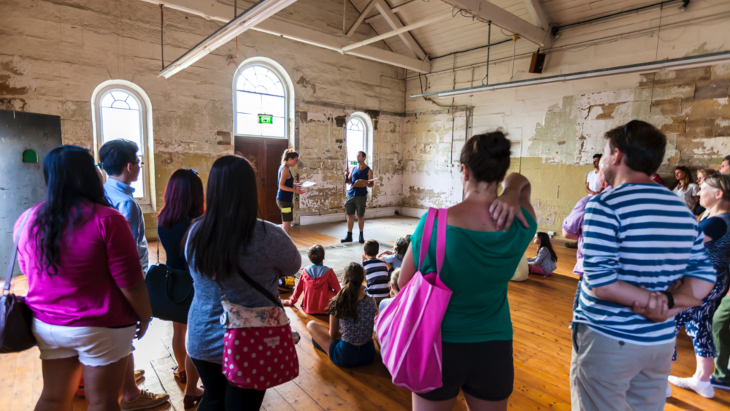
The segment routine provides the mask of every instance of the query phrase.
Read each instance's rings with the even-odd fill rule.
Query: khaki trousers
[[[587,325],[580,323],[573,326],[573,344],[570,377],[572,410],[601,411],[623,411],[627,410],[638,411],[658,411],[664,409],[666,397],[667,378],[671,370],[674,342],[659,345],[643,346],[610,338],[591,330]]]

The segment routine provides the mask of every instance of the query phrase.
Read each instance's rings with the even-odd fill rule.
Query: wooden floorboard
[[[570,410],[569,371],[571,344],[569,325],[572,317],[572,305],[576,284],[572,269],[575,262],[575,250],[566,248],[556,241],[554,247],[559,259],[555,276],[545,278],[531,274],[526,282],[510,283],[508,292],[514,335],[515,383],[508,407],[517,410]],[[335,367],[323,353],[314,349],[306,329],[308,321],[326,322],[326,317],[307,315],[297,307],[286,307],[292,326],[303,337],[297,348],[300,365],[300,375],[292,381],[267,391],[262,408],[267,411],[318,410],[409,410],[411,403],[411,394],[394,386],[378,354],[372,364],[352,369]],[[171,403],[156,410],[182,410],[183,387],[174,379],[171,367],[177,364],[171,350],[172,327],[170,323],[154,319],[145,338],[135,344],[135,368],[146,370],[146,378],[140,386],[154,392],[168,392],[171,396]],[[34,348],[23,353],[0,355],[0,399],[0,410],[32,410],[42,388],[41,363],[38,357],[38,349]],[[667,401],[666,410],[701,410],[705,411],[730,409],[730,392],[717,390],[715,399],[705,399],[690,391],[672,387],[673,397]],[[678,338],[678,361],[673,364],[672,374],[688,376],[694,372],[695,362],[691,341],[683,332]],[[327,245],[336,244],[340,240],[293,226],[291,234],[298,248],[302,248],[317,244]],[[28,284],[23,276],[13,281],[13,289],[23,294]],[[86,411],[85,399],[75,398],[73,411]],[[150,264],[156,263],[156,242],[150,242]],[[461,394],[453,409],[466,410],[464,398]],[[536,248],[532,245],[526,252],[527,256],[535,256]],[[164,250],[160,258],[164,262]]]

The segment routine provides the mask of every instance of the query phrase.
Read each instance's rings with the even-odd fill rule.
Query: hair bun
[[[460,158],[461,163],[469,167],[469,168],[478,181],[483,181],[489,183],[501,180],[505,175],[510,163],[510,154],[511,144],[504,132],[499,130],[492,132],[473,136],[467,141],[462,150]]]
[[[478,142],[478,151],[484,153],[490,157],[495,158],[510,157],[511,143],[501,131],[494,132],[482,135]]]

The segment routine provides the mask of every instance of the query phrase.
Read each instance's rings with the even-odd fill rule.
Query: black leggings
[[[266,390],[243,389],[231,385],[222,373],[222,366],[223,365],[191,358],[199,374],[204,387],[204,393],[203,398],[199,404],[198,411],[259,411],[265,395]]]

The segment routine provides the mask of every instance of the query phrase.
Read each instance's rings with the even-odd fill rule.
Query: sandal
[[[172,369],[174,373],[175,378],[177,378],[180,383],[184,385],[186,384],[187,380],[186,375],[186,371],[183,371],[177,372],[178,366],[174,366],[176,367],[172,367]]]

